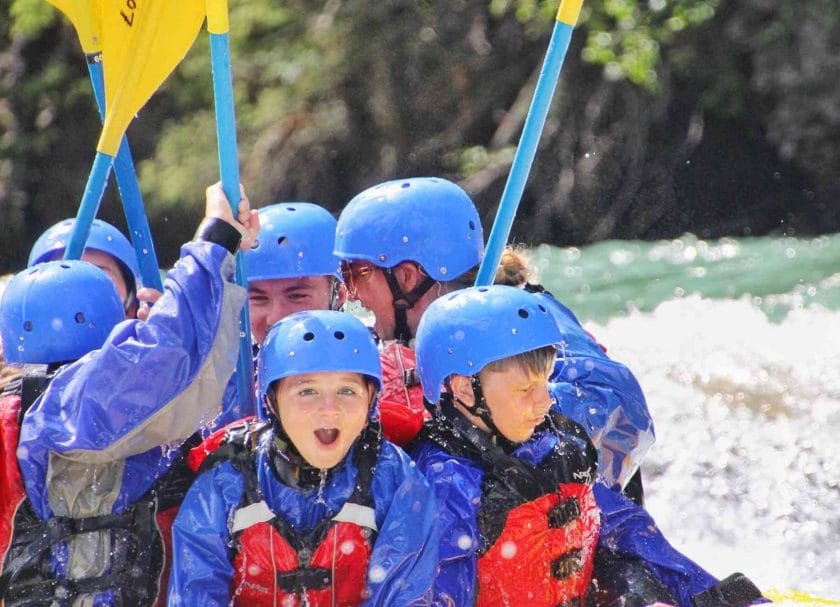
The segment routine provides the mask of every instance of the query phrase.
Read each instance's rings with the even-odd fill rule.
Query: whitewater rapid
[[[840,433],[840,313],[815,305],[791,310],[780,322],[771,322],[753,299],[715,300],[692,296],[663,302],[651,312],[634,312],[597,324],[589,321],[584,325],[607,347],[610,356],[624,363],[636,374],[645,392],[656,426],[657,440],[643,464],[648,509],[673,544],[719,578],[741,570],[763,589],[796,590],[826,598],[840,599],[840,449],[837,444]]]

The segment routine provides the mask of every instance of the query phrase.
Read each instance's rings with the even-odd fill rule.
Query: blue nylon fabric
[[[190,385],[208,357],[219,325],[222,300],[226,279],[219,271],[228,253],[223,247],[207,242],[194,242],[182,246],[181,259],[167,275],[163,294],[148,321],[127,320],[117,325],[102,348],[61,369],[45,392],[23,417],[18,457],[28,496],[39,516],[46,518],[53,514],[49,505],[46,482],[49,452],[64,453],[80,449],[101,451],[118,442],[165,406]],[[166,449],[154,448],[127,458],[119,496],[113,511],[118,512],[141,497],[171,465],[173,457]]]
[[[624,365],[609,358],[593,337],[586,332],[572,312],[549,293],[536,293],[554,317],[561,332],[562,339],[551,380],[554,384],[549,388],[563,414],[585,427],[599,452],[599,473],[610,486],[624,486],[637,469],[649,448],[655,441],[654,426],[640,385],[630,370]]]
[[[477,516],[480,505],[483,474],[480,464],[462,456],[454,455],[429,442],[422,442],[412,454],[419,470],[425,474],[434,491],[439,508],[440,548],[440,567],[435,583],[433,605],[473,605],[476,599],[475,590],[477,579],[477,551],[481,545],[477,523]],[[557,437],[550,433],[542,432],[534,435],[515,450],[513,455],[535,466],[544,459],[557,443]]]
[[[365,606],[427,604],[438,561],[438,533],[435,525],[436,507],[429,485],[401,449],[383,441],[372,485],[376,521],[379,531],[368,568],[381,567],[386,574],[379,583],[369,583],[370,597],[364,602]],[[229,559],[229,522],[243,494],[243,478],[229,463],[223,463],[200,476],[189,490],[173,527],[173,567],[170,579],[169,606],[226,605],[230,604],[233,569]],[[350,454],[319,495],[317,488],[302,492],[278,482],[262,450],[258,457],[258,478],[263,497],[273,512],[278,513],[295,529],[304,532],[311,530],[325,517],[335,515],[353,491],[357,473]]]
[[[214,420],[203,432],[205,436],[233,422],[241,419],[245,417],[257,415],[257,410],[262,410],[262,407],[257,406],[255,410],[250,407],[248,399],[243,399],[239,397],[239,390],[235,375],[233,375],[226,386],[222,400],[222,411],[219,417]],[[258,403],[258,397],[256,397],[253,402]]]
[[[441,565],[435,584],[435,604],[447,605],[450,598],[457,605],[471,605],[475,602],[474,590],[477,572],[477,550],[480,541],[476,521],[480,503],[483,472],[476,463],[466,458],[450,454],[434,444],[426,442],[419,445],[413,456],[419,469],[424,472],[434,490],[440,507]],[[601,511],[601,530],[598,547],[637,558],[681,601],[679,607],[692,607],[691,596],[713,586],[718,580],[670,545],[646,511],[616,491],[599,482],[594,487],[596,501]],[[534,465],[542,461],[557,441],[550,433],[539,433],[521,445],[513,454]]]
[[[718,580],[691,560],[673,548],[663,535],[652,518],[644,509],[614,490],[610,489],[601,483],[596,483],[594,490],[596,501],[601,511],[601,532],[598,544],[620,554],[635,556],[645,563],[657,579],[661,581],[679,602],[679,607],[694,607],[690,597],[715,585]]]

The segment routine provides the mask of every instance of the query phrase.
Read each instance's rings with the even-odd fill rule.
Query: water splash
[[[828,598],[840,598],[836,572],[840,569],[840,517],[840,451],[834,446],[840,426],[840,313],[817,306],[793,309],[779,322],[773,322],[753,300],[710,300],[695,296],[664,302],[649,313],[636,312],[601,325],[586,325],[610,349],[610,356],[627,364],[641,381],[656,425],[658,439],[643,466],[648,509],[673,544],[719,577],[742,570],[762,588],[793,589]]]

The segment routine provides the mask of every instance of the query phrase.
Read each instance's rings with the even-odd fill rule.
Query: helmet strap
[[[510,443],[501,433],[496,426],[492,418],[492,414],[488,406],[484,395],[479,376],[477,374],[470,377],[474,400],[473,405],[468,405],[464,402],[453,395],[454,399],[460,404],[472,415],[482,420],[487,427],[490,433],[497,441],[501,441],[505,447]]]
[[[413,308],[414,304],[437,282],[428,275],[424,275],[424,280],[409,293],[404,291],[393,272],[393,268],[383,268],[383,272],[392,295],[395,314],[395,333],[394,337],[399,343],[407,344],[412,339],[412,334],[408,326],[406,310]]]
[[[329,310],[339,310],[338,301],[339,299],[341,282],[337,278],[333,277],[329,277],[331,281],[329,300]]]

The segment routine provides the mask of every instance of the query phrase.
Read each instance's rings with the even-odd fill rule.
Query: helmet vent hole
[[[296,207],[287,207],[287,210],[291,212],[295,212],[297,210]]]
[[[411,187],[411,184],[408,182],[406,182],[401,185],[401,186],[403,189],[407,189]]]
[[[478,291],[483,293],[488,291],[489,290],[485,287],[482,287],[478,289]]]
[[[541,304],[540,305],[539,303],[538,308],[541,312],[546,313],[547,311],[545,307]]]
[[[257,239],[252,243],[251,248],[252,250],[256,250],[259,249],[260,245],[260,241],[261,240]]]
[[[303,340],[307,342],[313,341],[315,337],[314,333],[310,332],[308,332],[303,335]]]
[[[75,320],[77,324],[84,324],[85,322],[85,316],[83,312],[77,312],[74,317]]]
[[[33,322],[28,320],[24,322],[23,327],[26,332],[31,332],[33,329]]]
[[[70,269],[70,265],[63,263],[62,262],[61,267],[64,269]]]
[[[344,332],[340,331],[335,331],[334,334],[335,338],[339,340],[343,340],[345,337],[345,336]]]
[[[529,316],[530,315],[528,311],[522,308],[521,307],[518,311],[518,315],[522,318],[528,318]]]
[[[468,224],[470,229],[473,230],[475,230],[476,229],[475,222],[471,220],[470,220]]]
[[[279,246],[283,246],[287,244],[288,244],[288,238],[285,236],[281,236],[277,238],[277,243]]]

